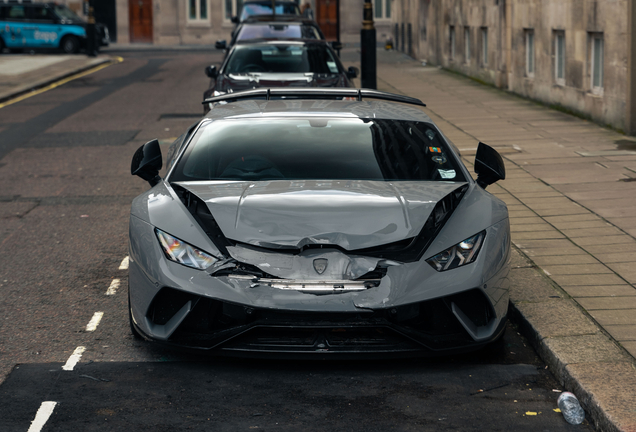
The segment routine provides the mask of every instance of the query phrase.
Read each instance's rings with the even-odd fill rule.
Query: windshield
[[[242,14],[241,12],[240,21],[243,21],[247,18],[251,16],[262,15],[273,15],[271,3],[265,4],[258,4],[250,3],[243,5]],[[280,4],[276,4],[275,10],[275,14],[280,15],[300,15],[300,11],[297,5],[292,3],[288,3],[282,4],[278,3]]]
[[[60,17],[66,19],[76,21],[82,21],[80,17],[73,12],[72,10],[67,7],[58,5],[55,5],[54,8],[55,13]]]
[[[229,74],[235,74],[261,72],[290,73],[304,73],[335,74],[341,71],[335,56],[323,45],[251,45],[236,46],[228,59],[224,73]]]
[[[171,175],[170,181],[228,180],[246,181],[277,180],[367,180],[385,181],[408,180],[441,181],[466,181],[457,161],[438,132],[432,125],[422,122],[370,119],[297,118],[293,119],[280,119],[218,120],[201,129],[196,135]]]
[[[275,38],[279,39],[284,38],[321,39],[320,35],[315,27],[296,24],[261,24],[257,25],[244,25],[236,39],[241,40],[265,38]]]

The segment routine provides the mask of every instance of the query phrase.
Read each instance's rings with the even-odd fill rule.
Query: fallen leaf
[[[536,416],[537,414],[538,413],[534,412],[529,411],[525,413],[525,415],[532,416]]]

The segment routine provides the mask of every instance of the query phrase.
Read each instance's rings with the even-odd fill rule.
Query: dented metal
[[[319,249],[309,249],[297,254],[283,253],[252,248],[245,246],[227,247],[232,257],[243,263],[254,265],[264,272],[283,279],[313,279],[318,281],[331,280],[354,280],[374,270],[381,264],[387,265],[386,261],[380,258],[371,258],[360,256],[348,255],[336,249],[331,248]],[[326,260],[327,264],[322,272],[318,272],[314,267],[314,262],[321,259]]]
[[[272,288],[318,294],[334,294],[351,291],[359,291],[368,289],[379,285],[380,279],[374,279],[354,281],[348,280],[327,280],[277,279],[259,278],[254,276],[238,275],[229,274],[228,278],[233,279],[246,280],[250,281],[250,287],[254,288],[260,285],[264,285]]]

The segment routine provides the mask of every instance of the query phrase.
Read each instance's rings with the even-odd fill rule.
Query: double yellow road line
[[[89,75],[107,67],[124,61],[123,57],[114,57],[108,62],[106,62],[86,70],[54,82],[48,85],[20,95],[7,101],[0,103],[0,109],[37,95],[53,89],[76,79]]]

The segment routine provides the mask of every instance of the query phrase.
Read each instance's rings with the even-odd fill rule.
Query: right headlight
[[[187,243],[156,228],[155,232],[163,250],[167,258],[170,260],[189,267],[202,270],[208,268],[218,260],[209,254],[198,249]]]
[[[441,272],[459,267],[470,263],[475,260],[482,245],[487,231],[483,231],[445,250],[426,260],[434,269]]]

